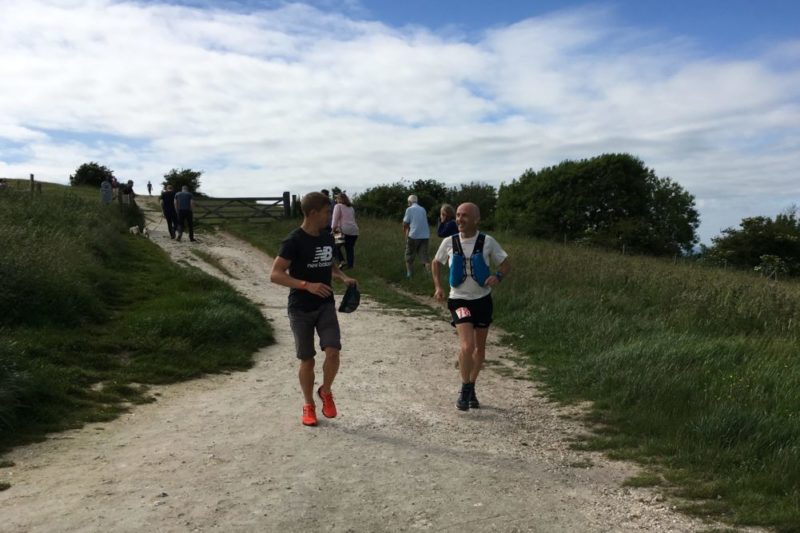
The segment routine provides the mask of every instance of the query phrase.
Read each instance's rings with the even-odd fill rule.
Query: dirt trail
[[[575,412],[549,403],[535,384],[490,370],[499,366],[519,374],[513,362],[515,354],[490,337],[489,365],[477,387],[484,408],[461,414],[454,407],[459,381],[454,365],[455,334],[446,321],[387,312],[367,299],[353,315],[340,315],[343,334],[342,367],[334,388],[341,416],[333,420],[322,419],[317,429],[300,426],[301,399],[296,378],[297,367],[285,309],[288,290],[268,283],[269,257],[231,236],[200,234],[201,243],[173,243],[159,224],[150,236],[176,260],[182,259],[226,280],[261,307],[274,326],[278,343],[259,352],[253,369],[159,388],[158,403],[136,407],[115,421],[54,435],[42,443],[19,448],[7,456],[16,466],[0,469],[0,481],[9,481],[13,486],[0,494],[0,530],[7,532],[50,531],[366,531],[541,531],[698,531],[710,526],[672,511],[672,504],[648,490],[622,488],[622,481],[637,471],[632,465],[569,449],[569,438],[586,430],[567,416]],[[189,252],[195,246],[217,256],[237,279],[229,279]]]

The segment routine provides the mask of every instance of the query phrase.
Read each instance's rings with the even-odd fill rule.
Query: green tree
[[[359,215],[375,216],[379,218],[402,219],[407,206],[408,188],[405,183],[399,181],[391,184],[379,185],[368,189],[362,193],[356,195],[351,199]]]
[[[688,252],[697,241],[696,233],[699,217],[694,205],[694,197],[669,178],[660,178],[639,159],[629,154],[605,154],[593,158],[576,161],[567,161],[538,171],[528,170],[510,184],[501,186],[498,194],[496,220],[498,226],[543,238],[583,242],[618,249],[623,246],[632,251],[657,255],[672,254],[682,251]]]
[[[438,224],[440,205],[448,201],[448,189],[445,184],[436,180],[430,179],[425,180],[419,179],[410,184],[408,188],[409,194],[414,194],[417,196],[419,205],[426,209],[430,224]],[[402,200],[407,208],[407,196]]]
[[[417,196],[419,204],[427,210],[429,222],[433,224],[437,223],[440,205],[448,201],[448,189],[446,185],[436,180],[430,179],[424,180],[420,179],[413,182],[402,180],[391,184],[372,187],[352,199],[356,209],[362,214],[385,218],[402,219],[408,206],[407,201],[408,196],[412,194]]]
[[[113,171],[105,166],[95,162],[91,162],[83,164],[77,168],[75,172],[69,179],[72,186],[86,185],[95,187],[99,187],[104,179],[111,180],[114,176]]]
[[[172,185],[175,191],[180,191],[183,186],[188,186],[190,192],[196,193],[200,187],[200,178],[204,171],[196,171],[189,169],[181,169],[179,170],[174,168],[164,175],[163,186]]]
[[[795,276],[800,275],[800,223],[797,206],[792,206],[774,218],[762,216],[744,218],[737,229],[732,227],[723,230],[719,236],[712,238],[712,247],[702,248],[703,262],[721,265],[729,265],[742,268],[754,269],[767,275],[788,273]]]

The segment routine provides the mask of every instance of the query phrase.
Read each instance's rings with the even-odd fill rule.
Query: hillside
[[[40,437],[44,433],[115,417],[131,404],[153,401],[146,384],[172,382],[223,370],[249,368],[254,350],[272,341],[270,328],[257,308],[223,283],[193,268],[178,267],[152,242],[128,232],[129,226],[143,222],[140,210],[117,205],[101,206],[97,190],[44,184],[41,194],[29,194],[26,183],[12,182],[9,190],[0,191],[0,307],[0,448]]]

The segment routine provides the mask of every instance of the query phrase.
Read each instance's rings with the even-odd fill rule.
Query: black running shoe
[[[464,411],[469,410],[470,406],[470,399],[473,393],[473,387],[468,383],[466,384],[462,384],[462,386],[458,399],[456,403],[456,407],[460,410]]]
[[[471,395],[469,399],[469,407],[472,409],[478,409],[480,408],[480,404],[477,398],[475,391],[474,384],[472,384],[471,391]]]

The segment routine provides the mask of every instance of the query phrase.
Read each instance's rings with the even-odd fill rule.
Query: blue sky
[[[252,1],[3,0],[0,11],[0,177],[24,177],[32,172],[43,179],[64,182],[79,164],[93,159],[107,165],[121,178],[156,182],[172,167],[203,169],[203,190],[219,196],[272,195],[286,189],[298,194],[337,184],[352,193],[400,179],[434,178],[452,184],[475,180],[500,185],[531,169],[608,152],[631,152],[662,176],[670,176],[697,197],[703,242],[747,216],[774,215],[800,198],[800,3],[787,1],[686,1],[534,2],[315,0],[304,3]]]

